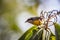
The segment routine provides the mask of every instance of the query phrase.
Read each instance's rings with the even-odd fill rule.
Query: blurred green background
[[[29,18],[29,17],[32,17],[32,16],[37,16],[37,13],[36,10],[39,3],[38,2],[37,0],[30,0],[29,2],[28,0],[0,0],[0,40],[18,40],[19,37],[27,30],[30,28],[31,25],[28,27],[28,24],[24,25],[25,23],[24,22],[25,22],[25,19],[27,19],[27,17]],[[20,19],[22,19],[21,23],[20,23]],[[26,15],[25,13],[27,13]],[[28,16],[30,16],[28,17]],[[23,24],[21,25],[21,24]],[[21,16],[22,15],[22,16]],[[25,17],[25,18],[24,17]],[[21,25],[21,26],[20,25]],[[22,25],[23,25],[23,26]],[[25,27],[24,27],[25,26]],[[27,27],[26,27],[27,26]],[[26,30],[25,29],[26,29]]]

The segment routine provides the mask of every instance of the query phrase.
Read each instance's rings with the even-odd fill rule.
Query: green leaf
[[[40,29],[39,30],[37,26],[32,26],[32,28],[31,28],[24,33],[19,39],[20,40],[43,40],[44,35],[43,37],[43,35],[44,31],[42,30],[46,30],[42,28]],[[56,40],[56,35],[55,35],[51,32],[49,39],[50,40]],[[46,36],[46,35],[45,34],[45,36]],[[49,36],[49,35],[48,34],[48,36]],[[45,38],[45,40],[46,40],[46,39]]]
[[[42,30],[39,30],[38,27],[34,26],[31,28],[22,35],[19,39],[20,40],[38,40],[42,39]]]
[[[36,29],[38,27],[34,26],[31,28],[22,35],[19,40],[26,40],[27,39],[28,40],[30,37],[28,39],[26,38],[30,35],[31,37],[32,33],[32,30]]]
[[[34,32],[33,30],[33,34],[29,40],[42,40],[42,38],[43,30],[41,29],[36,32],[37,31]]]
[[[50,40],[56,40],[56,36],[54,35],[52,34],[54,33],[51,33]]]
[[[56,36],[57,40],[60,40],[60,25],[56,23],[54,23],[55,28],[56,32]]]

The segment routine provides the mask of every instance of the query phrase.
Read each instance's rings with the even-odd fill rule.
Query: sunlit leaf
[[[60,25],[56,23],[54,23],[56,31],[56,35],[58,40],[60,40]]]
[[[45,36],[41,36],[43,35],[43,29],[41,29],[43,28],[39,29],[35,26],[34,26],[31,28],[22,35],[19,39],[20,40],[43,40],[41,39]],[[50,40],[56,40],[56,37],[53,33],[52,35],[52,31],[49,39]],[[48,36],[49,36],[49,35],[48,34]],[[48,38],[47,37],[47,39],[48,39]]]
[[[43,35],[43,29],[41,28],[41,29],[38,29],[38,27],[37,26],[32,26],[32,28],[31,28],[27,31],[20,37],[19,40],[42,40],[42,39],[44,36],[42,36]],[[60,25],[55,23],[53,24],[55,25],[55,28],[58,31],[56,32],[58,34],[54,35],[51,31],[51,34],[49,38],[49,40],[59,40],[60,38],[59,38],[60,37],[60,31],[59,30],[60,30]],[[42,29],[42,30],[41,29]],[[46,36],[46,35],[45,36]],[[48,35],[49,36],[49,35]],[[57,37],[58,36],[58,37]],[[48,38],[47,38],[48,39]],[[46,39],[45,40],[46,40]]]
[[[56,40],[56,36],[51,33],[50,40]]]
[[[22,35],[19,40],[38,40],[42,39],[42,31],[38,31],[40,30],[35,26],[34,26],[31,28]]]
[[[27,36],[31,35],[30,36],[28,39],[30,38],[32,34],[32,30],[36,29],[37,27],[34,26],[25,33],[21,36],[19,40],[24,40],[28,37]]]

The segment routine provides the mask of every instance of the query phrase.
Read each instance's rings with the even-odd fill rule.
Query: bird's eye
[[[30,18],[29,20],[34,20],[34,18]]]

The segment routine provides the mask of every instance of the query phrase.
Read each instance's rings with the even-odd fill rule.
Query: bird
[[[42,24],[42,19],[44,18],[40,17],[32,17],[28,19],[24,22],[32,23],[31,24],[38,26]]]

